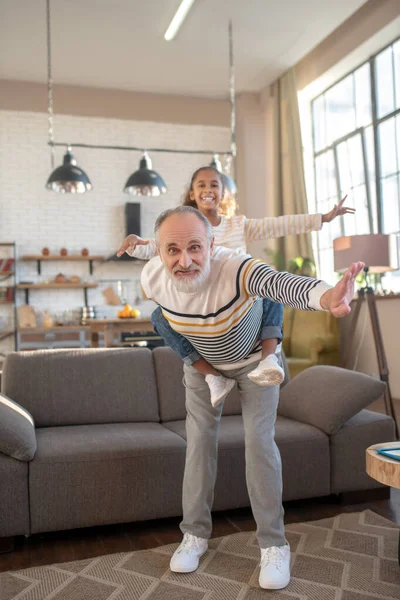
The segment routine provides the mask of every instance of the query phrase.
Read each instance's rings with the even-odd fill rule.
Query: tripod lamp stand
[[[365,286],[358,291],[358,295],[351,322],[348,344],[340,367],[346,368],[350,357],[351,345],[353,341],[362,304],[366,298],[374,340],[380,379],[386,383],[386,388],[384,397],[386,413],[394,419],[396,430],[396,437],[399,438],[399,426],[394,407],[389,384],[389,371],[384,347],[382,334],[378,315],[374,290],[369,284],[369,274],[382,273],[399,270],[399,239],[396,235],[376,234],[368,234],[364,235],[344,236],[333,240],[334,258],[334,270],[339,273],[343,273],[352,262],[361,261],[365,262]]]

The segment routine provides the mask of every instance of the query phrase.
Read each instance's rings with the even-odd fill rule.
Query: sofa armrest
[[[11,457],[21,461],[29,461],[33,459],[36,452],[37,444],[35,426],[32,415],[24,408],[0,392],[0,452]]]

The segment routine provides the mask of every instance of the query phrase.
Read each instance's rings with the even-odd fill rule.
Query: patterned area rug
[[[368,510],[360,513],[352,513],[317,521],[289,525],[286,529],[292,552],[292,581],[284,591],[265,591],[258,588],[258,573],[259,549],[254,532],[239,533],[211,540],[209,550],[204,556],[196,573],[182,575],[171,573],[168,568],[170,556],[178,544],[165,546],[150,550],[116,554],[79,561],[4,573],[0,573],[0,600],[266,600],[367,600],[400,599],[400,568],[397,562],[398,527],[391,522]]]

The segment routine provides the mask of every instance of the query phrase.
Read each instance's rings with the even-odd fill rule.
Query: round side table
[[[400,489],[400,461],[390,458],[376,452],[377,448],[400,448],[400,441],[396,442],[391,442],[376,444],[369,447],[366,451],[366,471],[370,477],[388,486]],[[400,564],[400,531],[399,534],[398,557],[399,566]]]

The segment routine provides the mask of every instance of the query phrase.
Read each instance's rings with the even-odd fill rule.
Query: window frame
[[[361,136],[362,151],[368,212],[368,218],[371,232],[383,233],[383,210],[381,150],[379,136],[379,126],[384,122],[390,119],[394,119],[396,129],[396,118],[400,118],[400,105],[397,109],[395,104],[399,104],[400,99],[396,97],[396,73],[394,53],[394,45],[400,42],[400,35],[385,45],[367,59],[358,64],[315,96],[311,98],[309,106],[311,121],[312,147],[312,161],[314,172],[315,206],[318,211],[318,196],[316,159],[325,153],[333,151],[335,170],[335,176],[338,200],[341,196],[340,177],[337,150],[338,145],[357,135]],[[372,118],[370,123],[357,127],[357,120],[355,129],[345,135],[331,141],[326,140],[326,145],[316,151],[316,125],[313,108],[315,102],[322,99],[325,118],[325,128],[327,114],[326,95],[330,90],[355,73],[365,65],[369,66],[370,101]],[[388,48],[392,48],[392,70],[394,101],[394,110],[378,118],[377,79],[377,69],[376,60],[378,56]],[[374,181],[369,177],[366,144],[366,130],[368,127],[372,127],[374,158],[373,156],[374,176]],[[320,235],[316,236],[318,255],[320,254]],[[345,230],[342,216],[340,222],[340,229],[343,236]],[[398,190],[400,195],[400,169],[397,173],[398,181]],[[375,197],[372,201],[371,184],[375,187]],[[355,85],[353,91],[355,109],[356,107],[356,90]],[[397,153],[397,168],[400,168],[400,155]],[[376,227],[374,227],[374,220],[373,216],[374,208],[376,212]],[[398,208],[400,212],[400,199],[399,197]]]

